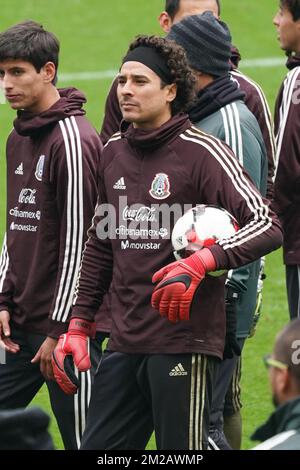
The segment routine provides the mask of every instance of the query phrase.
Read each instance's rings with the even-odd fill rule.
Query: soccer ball
[[[181,217],[177,221],[172,232],[172,243],[174,250],[174,254],[176,261],[185,258],[202,248],[211,246],[221,239],[228,238],[234,235],[239,228],[236,219],[224,209],[215,206],[202,204],[194,207],[189,210]],[[217,271],[209,274],[220,276],[225,271]]]

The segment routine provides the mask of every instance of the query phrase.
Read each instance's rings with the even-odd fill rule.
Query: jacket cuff
[[[48,331],[48,336],[52,338],[57,339],[63,334],[67,332],[69,324],[70,323],[66,322],[65,323],[52,320],[50,320],[50,323]]]
[[[216,243],[208,248],[211,252],[214,258],[216,265],[215,270],[225,269],[227,270],[232,268],[233,267],[229,265],[227,256],[225,252],[221,246]]]
[[[4,311],[2,310],[8,311],[11,315],[12,311],[12,310],[9,305],[8,305],[4,303],[0,304],[0,311]]]
[[[87,311],[86,309],[75,305],[72,309],[72,312],[71,319],[78,318],[80,318],[86,320],[90,322],[94,322],[95,321],[95,317],[96,311],[95,312],[90,309]]]

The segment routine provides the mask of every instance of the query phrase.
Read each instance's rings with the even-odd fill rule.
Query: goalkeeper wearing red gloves
[[[78,387],[78,380],[76,376],[70,360],[70,356],[73,355],[75,365],[80,372],[85,372],[91,368],[91,362],[89,352],[89,337],[95,338],[96,330],[96,324],[75,318],[70,321],[68,333],[61,336],[57,346],[53,353],[53,359],[52,361],[55,378],[57,382],[66,394],[75,394]]]
[[[98,205],[83,256],[81,271],[69,332],[61,337],[54,355],[54,373],[64,390],[74,391],[73,380],[67,375],[69,357],[73,356],[75,365],[82,371],[89,367],[87,338],[93,335],[94,315],[110,285],[112,326],[110,338],[95,376],[85,433],[82,442],[82,450],[144,449],[154,429],[158,449],[179,449],[202,450],[208,447],[209,416],[215,363],[223,357],[225,334],[224,276],[215,277],[205,274],[211,271],[232,268],[249,262],[278,247],[282,240],[280,225],[227,146],[220,141],[192,127],[184,112],[192,97],[194,80],[182,49],[166,39],[155,37],[139,37],[132,43],[120,69],[118,95],[124,118],[133,123],[126,131],[115,134],[104,148],[99,171],[100,176]],[[192,206],[199,203],[212,204],[224,208],[235,217],[241,229],[232,236],[175,263],[170,238],[174,223],[174,204],[184,214],[186,205]]]
[[[155,273],[153,277],[153,283],[160,282],[156,287],[152,296],[152,306],[159,311],[162,316],[167,316],[170,321],[174,323],[180,320],[189,320],[191,306],[195,292],[208,271],[216,270],[216,262],[211,252],[208,248],[204,248],[185,259],[172,263]]]

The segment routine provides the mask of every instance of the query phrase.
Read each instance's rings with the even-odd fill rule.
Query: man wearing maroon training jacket
[[[245,93],[244,102],[256,118],[263,136],[268,158],[268,176],[266,197],[270,199],[273,197],[273,183],[274,169],[275,147],[271,114],[264,94],[259,85],[237,69],[241,58],[239,51],[233,45],[231,51],[230,66],[231,70],[230,75],[238,84],[240,91]],[[202,14],[206,11],[211,11],[215,17],[219,18],[221,14],[221,9],[220,0],[166,0],[165,5],[165,10],[159,15],[159,22],[162,29],[165,33],[169,33],[172,26],[181,21],[184,17],[198,14]],[[234,373],[232,386],[230,386],[226,398],[226,411],[224,414],[224,420],[226,431],[230,437],[230,442],[235,449],[239,448],[241,440],[241,417],[240,413],[241,403],[241,391],[240,387],[241,365],[240,361]],[[120,123],[122,119],[122,115],[117,97],[117,91],[118,81],[116,78],[113,83],[107,98],[105,108],[105,114],[100,136],[103,143],[107,142],[111,135],[119,130]],[[192,122],[198,124],[190,109],[189,115]],[[240,319],[242,324],[244,316],[240,316],[239,319],[237,332],[239,336]],[[241,335],[245,338],[245,329]],[[212,104],[208,100],[208,105]],[[124,128],[125,122],[122,123]]]
[[[55,36],[33,21],[28,21],[13,26],[0,34],[0,81],[11,108],[17,111],[14,127],[7,140],[7,228],[0,261],[0,347],[4,347],[6,354],[6,363],[0,366],[0,410],[14,409],[28,406],[45,381],[48,388],[52,407],[66,448],[74,450],[79,447],[84,427],[91,386],[91,372],[96,368],[101,356],[101,343],[91,340],[92,370],[87,374],[77,374],[79,392],[73,397],[66,396],[55,383],[51,363],[51,356],[59,336],[66,331],[84,244],[97,199],[97,165],[102,149],[100,138],[86,119],[83,107],[86,98],[75,88],[57,89],[55,85],[58,65],[59,43]]]
[[[279,10],[273,21],[278,33],[279,45],[289,56],[287,66],[290,70],[280,88],[276,103],[275,116],[275,125],[277,148],[277,165],[275,181],[275,208],[278,213],[282,223],[284,234],[283,252],[286,269],[286,280],[290,319],[300,317],[300,164],[299,113],[300,107],[299,95],[300,65],[299,61],[300,45],[300,0],[281,0]]]
[[[223,357],[225,333],[224,285],[226,276],[217,277],[206,275],[210,271],[233,268],[247,263],[279,247],[282,239],[279,222],[246,175],[230,149],[225,144],[193,127],[184,111],[189,105],[195,80],[188,66],[183,49],[164,38],[141,36],[132,43],[121,67],[118,82],[118,97],[124,118],[132,123],[126,131],[114,134],[104,149],[100,169],[99,202],[84,253],[76,300],[68,333],[61,337],[54,353],[54,373],[62,389],[68,389],[69,381],[63,369],[67,355],[72,354],[76,365],[81,371],[89,367],[87,340],[93,329],[94,316],[112,280],[111,304],[112,328],[108,346],[96,374],[82,449],[144,449],[154,428],[158,449],[207,449],[209,417],[215,363]],[[172,245],[170,239],[175,220],[187,207],[198,203],[211,204],[225,208],[236,217],[241,228],[233,237],[221,240],[210,248],[205,248],[180,262],[174,262]]]

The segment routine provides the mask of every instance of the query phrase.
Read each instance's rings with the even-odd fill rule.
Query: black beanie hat
[[[174,40],[178,45],[182,46],[185,50],[190,66],[194,69],[213,76],[221,76],[229,72],[230,68],[230,64],[229,60],[231,56],[231,34],[225,22],[219,21],[211,12],[207,11],[200,15],[194,15],[185,17],[182,21],[173,25],[166,39]]]

